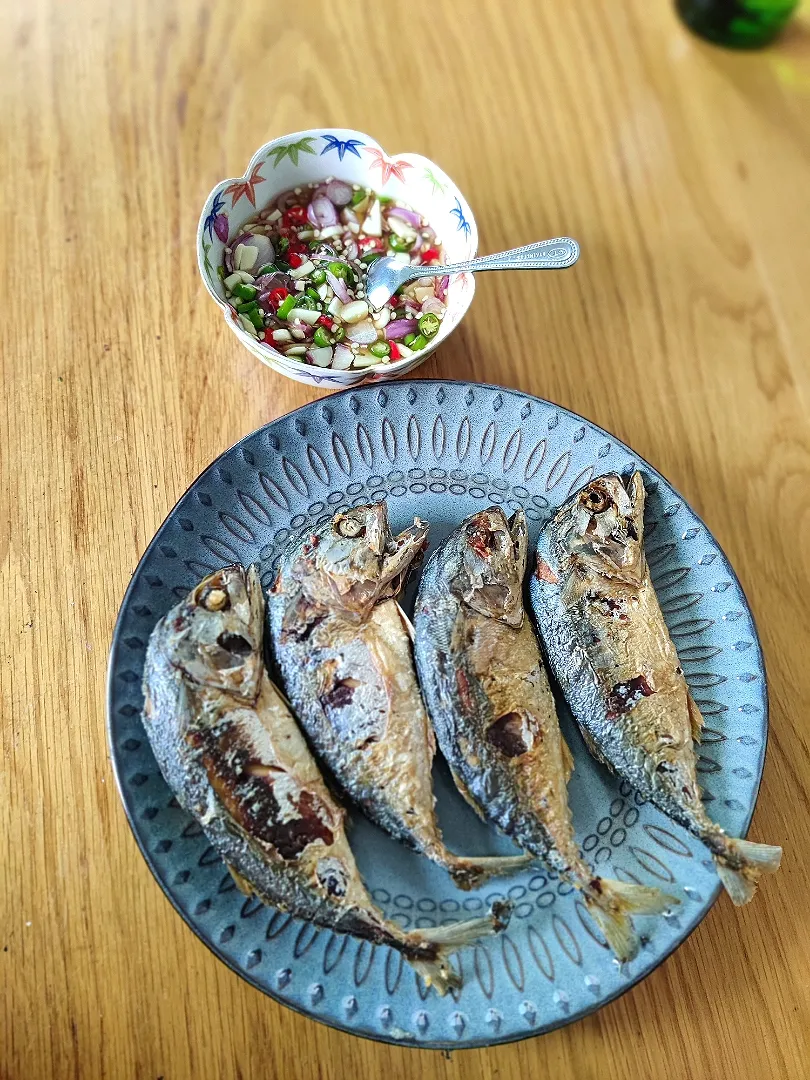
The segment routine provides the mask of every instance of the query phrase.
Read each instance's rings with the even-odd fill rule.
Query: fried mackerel
[[[456,947],[506,924],[509,906],[496,905],[487,917],[432,930],[406,932],[386,920],[372,902],[361,879],[345,834],[344,812],[331,795],[289,709],[265,671],[262,654],[264,603],[256,570],[231,565],[206,578],[156,626],[149,640],[144,677],[144,723],[161,771],[184,808],[195,817],[222,856],[240,888],[279,909],[321,926],[397,949],[442,994],[459,980],[444,958]]]
[[[777,870],[782,853],[779,847],[732,838],[706,815],[697,780],[694,741],[699,742],[703,719],[689,691],[653,587],[644,552],[643,531],[645,492],[642,476],[636,471],[626,485],[615,473],[596,478],[564,504],[541,533],[530,591],[546,654],[592,753],[667,815],[693,833],[711,852],[721,881],[736,905],[751,900],[760,874]]]
[[[576,887],[617,957],[624,962],[636,954],[639,944],[630,915],[659,913],[678,901],[654,889],[601,878],[585,860],[575,840],[566,787],[573,763],[559,727],[554,700],[533,629],[524,611],[522,595],[527,556],[527,527],[522,510],[509,519],[495,506],[466,520],[433,554],[423,574],[415,609],[415,651],[422,688],[438,741],[459,788],[479,813]]]
[[[508,872],[526,864],[525,856],[463,858],[446,850],[435,815],[431,771],[436,746],[416,679],[408,621],[395,601],[414,562],[425,547],[428,525],[418,520],[395,538],[390,531],[385,503],[352,508],[310,531],[287,549],[268,599],[273,649],[286,692],[313,747],[345,793],[381,828],[448,870],[459,888],[470,889],[492,874]]]

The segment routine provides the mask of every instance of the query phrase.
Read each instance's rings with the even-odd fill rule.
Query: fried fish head
[[[577,567],[608,579],[632,585],[640,585],[646,571],[643,547],[643,522],[645,491],[641,475],[636,470],[626,484],[617,474],[608,474],[591,481],[560,509],[554,519],[557,540],[563,555],[572,559]]]
[[[490,618],[502,621],[513,627],[521,627],[524,615],[522,596],[522,586],[526,568],[528,535],[525,514],[519,509],[508,520],[502,510],[496,507],[491,507],[470,517],[461,528],[459,536],[461,562],[460,571],[453,585],[454,591],[471,609]]]
[[[264,601],[257,570],[253,567],[246,571],[242,566],[232,564],[204,578],[179,607],[177,614],[167,625],[164,639],[168,660],[192,681],[205,687],[226,691],[249,703],[256,699],[263,669],[261,652],[262,644]]]
[[[365,621],[376,603],[397,594],[403,586],[409,572],[424,549],[429,526],[417,518],[412,526],[395,536],[391,532],[385,502],[351,508],[335,515],[330,523],[302,544],[292,570],[292,576],[310,602],[353,622]]]

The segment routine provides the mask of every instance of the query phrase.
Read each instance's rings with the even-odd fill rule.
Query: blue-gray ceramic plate
[[[558,406],[508,389],[455,382],[411,381],[347,391],[278,419],[240,441],[204,471],[178,503],[146,551],[124,599],[113,641],[109,679],[109,739],[120,790],[135,837],[158,882],[195,933],[231,968],[275,999],[329,1025],[367,1037],[425,1047],[472,1047],[508,1041],[553,1029],[601,1006],[643,978],[692,932],[718,895],[718,881],[703,847],[591,760],[563,708],[562,724],[576,760],[569,796],[578,837],[601,874],[663,887],[682,899],[676,915],[640,921],[648,940],[637,959],[619,969],[571,888],[539,865],[472,893],[459,892],[440,869],[394,842],[357,814],[350,834],[359,866],[379,907],[405,928],[429,926],[482,912],[494,897],[508,896],[516,905],[508,931],[455,955],[465,983],[459,993],[443,998],[425,990],[398,953],[313,927],[242,896],[194,821],[178,807],[156,766],[141,723],[141,681],[145,644],[157,620],[204,575],[228,562],[258,563],[266,585],[277,557],[292,533],[348,504],[387,499],[394,529],[403,528],[416,514],[430,521],[433,545],[469,514],[492,503],[524,507],[534,533],[553,509],[595,473],[641,469],[648,489],[647,551],[656,587],[685,671],[707,723],[697,763],[710,814],[735,836],[746,832],[754,807],[765,752],[767,721],[765,677],[757,634],[742,589],[718,544],[686,502],[656,471],[608,433]],[[441,761],[435,772],[439,816],[449,847],[467,854],[515,850],[474,815],[453,789]]]

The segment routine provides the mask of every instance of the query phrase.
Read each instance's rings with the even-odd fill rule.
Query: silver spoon
[[[375,310],[381,309],[399,287],[411,280],[431,276],[441,276],[469,271],[524,269],[564,269],[573,265],[579,257],[580,249],[576,241],[566,236],[534,243],[506,251],[477,258],[469,261],[447,265],[437,264],[413,266],[399,262],[390,257],[383,257],[373,263],[369,272],[366,285],[366,301]]]

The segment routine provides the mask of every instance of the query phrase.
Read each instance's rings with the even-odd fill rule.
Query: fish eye
[[[217,586],[208,586],[200,595],[198,603],[206,610],[213,612],[227,610],[230,606],[230,598],[226,590]]]
[[[252,645],[246,638],[241,635],[230,632],[222,632],[217,639],[217,644],[228,653],[235,656],[244,657],[248,656],[252,651]]]
[[[582,500],[586,508],[593,513],[600,513],[607,509],[610,504],[610,501],[605,491],[600,488],[591,488],[585,492]]]
[[[341,515],[335,522],[335,530],[341,537],[348,538],[356,538],[364,536],[366,531],[365,525],[355,519]]]

